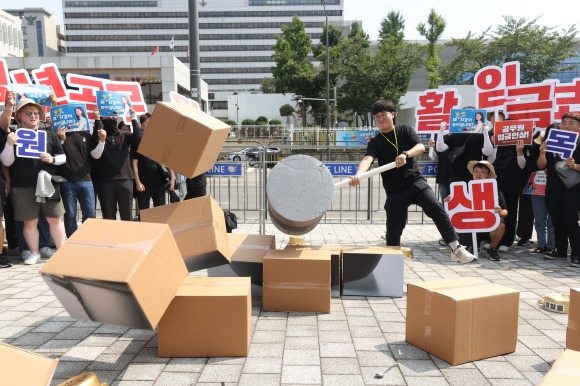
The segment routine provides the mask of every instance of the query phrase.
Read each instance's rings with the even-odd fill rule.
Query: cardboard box
[[[0,385],[50,385],[53,376],[59,360],[57,359],[51,359],[4,343],[0,343]]]
[[[330,283],[331,261],[329,249],[317,251],[308,249],[302,250],[284,249],[286,250],[272,250],[264,257],[263,264],[264,274],[262,309],[268,311],[313,312],[330,313]]]
[[[228,263],[230,262],[230,253],[228,245],[224,215],[223,211],[211,196],[204,196],[180,202],[147,209],[140,212],[140,218],[142,222],[159,223],[164,223],[169,225],[189,272],[195,271]]]
[[[341,289],[342,279],[341,275],[342,265],[342,245],[292,245],[288,244],[285,249],[294,249],[301,250],[305,249],[318,250],[326,250],[330,251],[331,255],[331,298],[341,298]]]
[[[88,219],[46,263],[40,271],[42,277],[70,315],[75,318],[88,321],[94,321],[145,329],[154,329],[171,301],[175,293],[188,273],[176,243],[167,224],[158,224],[96,219]]]
[[[453,365],[515,352],[517,338],[519,299],[518,291],[480,279],[465,277],[467,278],[449,279],[407,284],[406,341],[424,350]]]
[[[252,296],[262,297],[263,271],[263,258],[271,249],[275,249],[275,235],[255,235],[236,233],[228,233],[227,237],[229,249],[231,253],[231,263],[215,267],[211,267],[206,270],[209,277],[245,277],[249,276],[251,280],[251,288]]]
[[[157,102],[148,126],[144,133],[139,146],[138,152],[155,161],[187,177],[192,178],[212,169],[226,139],[230,133],[231,127],[220,120],[207,114],[199,109],[188,104],[173,102]]]
[[[158,332],[158,357],[220,357],[247,356],[250,342],[251,326],[251,305],[250,278],[225,278],[187,277],[183,283],[160,322]]]
[[[542,380],[539,386],[553,386],[576,385],[580,385],[580,352],[568,349],[566,349],[552,366],[552,367]]]
[[[346,295],[402,297],[404,290],[404,256],[399,247],[365,246],[350,246],[344,245],[342,255],[342,294]]]
[[[566,338],[566,348],[571,350],[580,351],[580,288],[571,288],[570,293],[569,310],[567,331]]]

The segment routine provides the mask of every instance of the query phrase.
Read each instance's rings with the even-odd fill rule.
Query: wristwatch
[[[410,158],[409,153],[408,151],[402,151],[401,154],[405,155],[408,160],[409,156]]]

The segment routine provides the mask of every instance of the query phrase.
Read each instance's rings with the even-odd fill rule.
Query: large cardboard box
[[[326,250],[330,251],[331,255],[331,298],[341,298],[341,289],[342,279],[341,275],[342,265],[342,245],[292,245],[288,244],[284,249],[293,249],[302,250],[306,249],[317,250]]]
[[[96,219],[88,219],[79,228],[39,271],[42,277],[70,315],[77,319],[107,323],[145,329],[154,329],[171,301],[175,293],[188,273],[170,229],[166,224],[158,224]]]
[[[213,168],[223,145],[230,132],[231,127],[220,120],[207,114],[199,109],[188,104],[173,102],[157,102],[149,123],[140,142],[138,152],[155,161],[187,177],[192,178]]]
[[[347,295],[370,296],[379,296],[402,297],[404,290],[404,256],[399,247],[365,246],[354,246],[344,245],[342,253],[342,294]]]
[[[580,385],[580,352],[568,349],[566,349],[560,356],[552,366],[548,373],[545,376],[539,386],[557,386]]]
[[[228,245],[224,213],[212,196],[205,196],[180,202],[147,209],[140,212],[141,222],[164,223],[169,225],[189,272],[195,271],[228,263],[230,262],[230,253]]]
[[[283,250],[270,250],[263,259],[263,289],[262,310],[269,311],[313,312],[330,313],[330,302],[331,259],[329,250],[322,250],[318,251],[309,249],[299,250],[287,249]]]
[[[566,338],[566,348],[571,350],[580,351],[580,288],[571,288],[570,291],[569,310],[567,331]]]
[[[480,279],[466,277],[455,279],[449,279],[407,284],[406,341],[424,350],[453,365],[514,352],[516,347],[518,322],[519,292],[515,290]]]
[[[158,357],[218,357],[247,356],[250,342],[251,324],[251,305],[250,278],[224,278],[188,277],[184,281],[159,324],[158,335]]]
[[[0,385],[50,385],[53,376],[59,360],[57,359],[51,359],[4,343],[0,343]]]
[[[235,233],[228,233],[227,237],[229,249],[231,253],[231,263],[208,268],[206,273],[210,277],[244,277],[249,276],[252,284],[251,287],[252,296],[262,297],[263,271],[263,257],[272,249],[276,248],[274,235],[258,235]]]

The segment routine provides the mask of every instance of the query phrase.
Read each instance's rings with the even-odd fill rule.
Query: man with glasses
[[[9,167],[13,196],[13,202],[16,220],[24,222],[23,234],[31,253],[24,258],[24,264],[36,264],[40,258],[39,245],[39,232],[37,227],[39,214],[42,210],[49,225],[49,230],[57,249],[65,242],[65,231],[61,218],[64,213],[63,205],[61,201],[56,202],[52,201],[37,202],[36,190],[38,175],[43,170],[51,175],[55,173],[56,166],[65,163],[66,157],[61,146],[60,139],[52,130],[47,130],[46,135],[46,151],[40,154],[39,158],[16,157],[16,151],[17,133],[10,133],[5,138],[6,144],[0,156],[0,160],[4,165]],[[28,98],[22,98],[17,102],[15,117],[18,127],[37,131],[41,120],[44,116],[44,108]]]
[[[356,186],[360,184],[359,175],[367,171],[377,158],[380,167],[394,161],[397,168],[381,173],[382,181],[387,197],[384,207],[387,213],[386,230],[386,246],[400,246],[400,240],[407,221],[408,207],[413,204],[421,206],[425,214],[433,220],[445,242],[452,248],[451,261],[466,263],[476,260],[475,256],[467,251],[465,247],[459,244],[459,238],[453,227],[447,214],[418,168],[416,157],[424,152],[425,148],[413,128],[405,125],[394,126],[394,121],[396,110],[393,102],[386,100],[379,100],[373,104],[371,110],[381,132],[369,141],[366,153],[359,165],[355,176],[350,177],[350,186]]]

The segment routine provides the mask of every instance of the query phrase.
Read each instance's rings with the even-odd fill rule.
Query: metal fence
[[[295,146],[291,143],[271,142],[266,144],[255,141],[243,141],[235,140],[224,145],[216,166],[208,175],[208,194],[212,195],[223,209],[228,209],[237,214],[239,223],[258,223],[261,234],[268,219],[266,188],[267,179],[271,169],[284,158],[294,154],[304,154],[316,158],[331,168],[336,166],[346,170],[349,174],[333,173],[335,183],[356,172],[356,167],[365,154],[366,144],[361,143],[360,147],[346,146],[328,146],[321,144]],[[369,223],[378,224],[385,223],[386,217],[384,206],[386,197],[380,175],[361,182],[360,186],[353,188],[348,187],[336,190],[330,207],[319,223]],[[234,161],[228,159],[227,155],[248,147],[259,147],[258,159]],[[408,222],[424,222],[426,219],[420,207],[413,205],[409,209]],[[266,150],[273,147],[280,149],[279,153],[271,154]],[[437,193],[434,179],[427,179]],[[419,161],[428,159],[424,154]],[[219,170],[226,170],[225,174]]]

